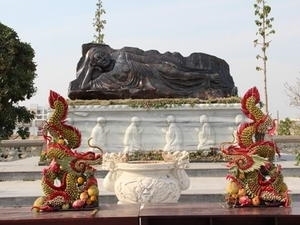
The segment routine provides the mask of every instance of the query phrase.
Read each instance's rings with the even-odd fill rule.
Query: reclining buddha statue
[[[69,99],[115,99],[138,98],[142,99],[165,98],[186,98],[188,97],[206,99],[210,97],[220,97],[237,96],[237,91],[232,78],[229,72],[229,66],[225,61],[216,57],[202,53],[192,53],[189,57],[184,57],[178,52],[173,53],[167,52],[162,54],[155,50],[144,51],[140,49],[131,47],[126,47],[116,50],[107,45],[90,43],[83,45],[82,57],[77,64],[76,79],[70,82],[69,91]]]

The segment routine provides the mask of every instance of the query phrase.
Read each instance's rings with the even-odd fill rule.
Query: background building
[[[48,108],[44,106],[41,106],[37,104],[31,104],[29,108],[29,110],[35,113],[35,117],[29,125],[30,136],[41,136],[42,134],[42,130],[44,122],[47,120],[48,112]]]

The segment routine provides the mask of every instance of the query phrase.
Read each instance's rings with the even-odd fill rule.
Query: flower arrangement
[[[266,140],[266,136],[272,137],[275,129],[275,124],[271,117],[262,112],[259,92],[255,86],[247,91],[241,100],[241,110],[250,122],[245,122],[240,124],[237,130],[236,138],[236,142],[226,146],[222,146],[222,152],[228,160],[228,164],[229,172],[227,176],[228,182],[226,189],[226,202],[231,207],[237,207],[262,206],[267,207],[282,206],[289,207],[291,202],[288,191],[288,187],[284,181],[281,171],[281,166],[273,163],[276,154],[279,154],[279,150],[274,142],[270,139]]]
[[[99,191],[97,181],[94,175],[95,170],[91,165],[102,164],[102,154],[96,154],[93,152],[87,152],[81,153],[74,150],[80,146],[81,140],[81,134],[75,127],[65,124],[65,121],[68,109],[68,105],[65,99],[54,91],[50,91],[49,102],[50,106],[53,110],[52,114],[49,118],[44,127],[44,136],[47,142],[47,148],[43,155],[44,159],[50,162],[48,166],[42,171],[42,179],[41,184],[44,195],[36,199],[33,204],[32,209],[34,211],[47,211],[80,210],[93,209],[98,208],[98,202]]]

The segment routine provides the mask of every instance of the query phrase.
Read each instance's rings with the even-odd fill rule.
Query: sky
[[[210,54],[225,60],[229,64],[230,72],[240,97],[252,86],[257,86],[264,103],[264,87],[263,74],[255,69],[261,62],[256,59],[256,55],[261,53],[259,48],[254,47],[253,40],[257,38],[256,33],[258,28],[255,24],[254,6],[255,0],[125,0],[102,0],[103,9],[107,12],[101,17],[107,21],[103,30],[104,42],[114,49],[119,49],[126,46],[139,48],[143,50],[157,50],[162,53],[169,51],[178,52],[185,56],[195,52]],[[38,92],[29,100],[19,103],[28,106],[35,104],[48,107],[48,96],[50,90],[56,91],[67,99],[69,83],[76,78],[76,66],[81,56],[81,46],[94,40],[95,29],[93,23],[97,0],[0,0],[0,22],[16,31],[21,41],[29,43],[35,52],[34,62],[37,66],[37,77],[34,82]],[[282,119],[287,118],[300,118],[300,109],[290,105],[290,101],[285,84],[294,85],[300,76],[300,13],[299,15],[300,1],[292,0],[268,0],[267,2],[272,8],[270,16],[274,18],[273,27],[276,33],[270,37],[271,41],[270,46],[267,50],[267,81],[269,108],[272,117]]]

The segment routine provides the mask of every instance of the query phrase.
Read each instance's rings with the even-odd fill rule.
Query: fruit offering
[[[225,157],[228,161],[229,172],[227,176],[228,182],[225,197],[227,204],[232,207],[263,207],[290,206],[290,198],[287,185],[285,184],[283,176],[281,172],[281,166],[273,163],[275,156],[280,154],[275,142],[272,141],[272,135],[274,134],[275,124],[269,115],[264,114],[261,109],[261,105],[259,93],[255,86],[247,91],[241,100],[241,110],[248,119],[243,123],[238,126],[236,136],[236,142],[222,146],[222,151]],[[266,136],[270,137],[266,141]]]
[[[94,175],[96,169],[91,165],[98,165],[102,163],[102,154],[97,154],[93,152],[78,152],[74,149],[80,146],[81,138],[81,134],[76,128],[65,123],[68,109],[68,105],[65,99],[57,93],[50,91],[49,101],[50,106],[53,110],[51,115],[45,125],[43,130],[47,145],[44,155],[49,164],[42,172],[41,184],[44,195],[36,199],[32,207],[32,211],[49,211],[72,210],[84,210],[97,208],[99,204],[98,196],[99,192],[97,181]]]

